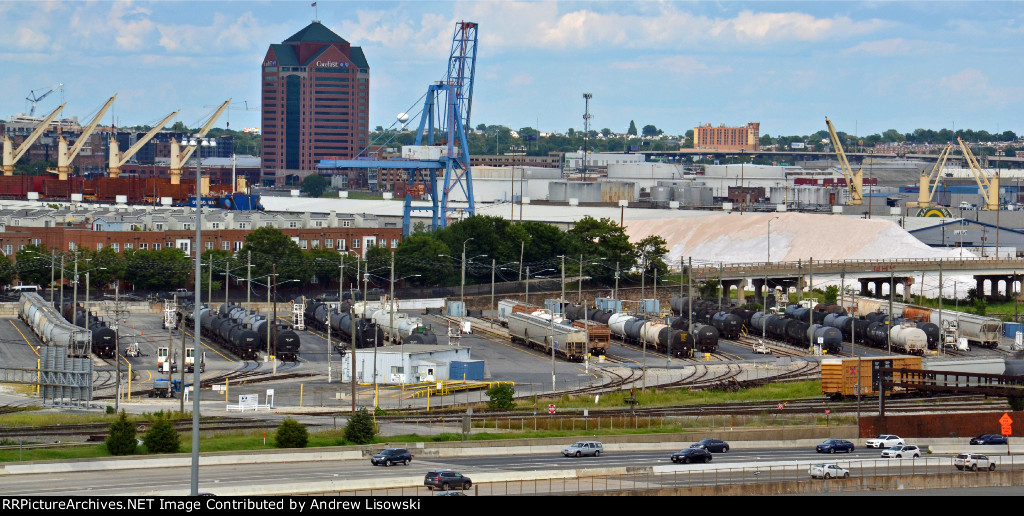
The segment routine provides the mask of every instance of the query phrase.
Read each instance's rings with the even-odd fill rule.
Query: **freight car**
[[[410,316],[395,309],[392,313],[391,306],[373,311],[370,318],[383,332],[386,340],[396,343],[406,342],[415,334],[419,343],[436,344],[436,337],[423,323],[422,319]]]
[[[857,396],[859,384],[859,395],[874,395],[878,393],[873,379],[873,370],[877,367],[885,366],[897,369],[922,369],[922,357],[900,357],[870,358],[850,358],[840,359],[830,358],[821,360],[821,384],[822,394],[834,399],[846,396]],[[895,381],[900,378],[900,374],[893,374]]]
[[[89,332],[92,352],[97,357],[110,359],[116,356],[118,342],[116,332],[94,314],[90,313],[87,315],[81,306],[72,314],[72,306],[70,302],[65,304],[62,310],[62,316],[77,327],[84,328]]]
[[[703,352],[713,352],[717,350],[718,346],[719,334],[717,329],[712,326],[700,323],[694,322],[691,329],[687,318],[681,316],[670,320],[671,327],[676,330],[683,332],[683,351],[686,352],[698,351]]]
[[[941,328],[948,325],[949,321],[956,320],[959,330],[959,336],[967,338],[970,343],[993,349],[997,347],[1000,341],[1002,332],[1002,322],[998,319],[949,310],[944,308],[941,315],[942,320],[939,319],[939,310],[931,308],[893,302],[892,307],[894,318],[901,317],[921,322],[930,322]],[[847,302],[847,306],[854,305],[858,314],[865,314],[869,316],[875,313],[889,314],[889,302],[870,299],[858,298],[855,303]]]
[[[39,294],[26,292],[21,294],[19,301],[19,317],[28,324],[46,346],[58,346],[66,348],[69,355],[78,356],[80,352],[91,349],[92,339],[92,333],[67,321],[53,305],[43,299]]]
[[[528,314],[517,312],[508,313],[509,336],[512,342],[524,345],[532,349],[538,349],[545,354],[550,354],[554,349],[554,354],[568,361],[581,362],[586,358],[588,347],[586,330],[558,324],[551,324],[551,320]]]

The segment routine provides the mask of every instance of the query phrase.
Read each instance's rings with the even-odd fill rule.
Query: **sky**
[[[677,135],[704,123],[738,126],[760,121],[761,135],[806,135],[824,129],[827,115],[840,131],[860,136],[896,130],[963,128],[1024,134],[1024,2],[954,1],[903,2],[465,1],[364,2],[319,0],[315,9],[309,1],[0,1],[0,22],[5,38],[0,53],[0,119],[29,110],[26,98],[64,82],[64,87],[39,103],[37,115],[67,101],[63,115],[90,119],[113,93],[120,95],[102,122],[122,126],[154,123],[180,107],[177,121],[199,127],[220,103],[232,97],[234,105],[215,126],[236,129],[259,126],[260,66],[270,44],[281,42],[317,19],[355,46],[361,46],[370,65],[370,128],[393,125],[397,113],[418,112],[428,85],[444,78],[456,21],[477,22],[479,40],[471,124],[500,124],[515,129],[530,126],[549,133],[583,128],[584,93],[590,93],[591,128],[625,132],[631,121]]]

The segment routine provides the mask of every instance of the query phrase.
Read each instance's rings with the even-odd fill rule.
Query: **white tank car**
[[[555,354],[570,361],[583,361],[587,351],[587,333],[585,329],[578,328],[556,324],[552,325],[550,320],[523,313],[510,313],[508,320],[509,334],[512,341],[519,344],[523,344],[531,348],[538,349],[546,354],[550,354],[553,345],[555,350]]]
[[[641,332],[642,339],[647,345],[657,347],[659,334],[664,328],[670,327],[664,323],[649,321],[642,327]]]
[[[375,324],[382,329],[386,338],[392,342],[398,342],[410,336],[416,328],[423,326],[422,319],[415,317],[410,317],[405,313],[396,311],[392,317],[389,308],[374,310],[372,313],[371,318]]]
[[[905,322],[890,329],[890,340],[893,346],[904,353],[911,354],[915,354],[923,356],[927,348],[927,337],[923,330],[917,328],[914,323]]]
[[[613,335],[621,339],[626,337],[624,325],[628,321],[634,319],[634,316],[624,313],[615,313],[609,317],[608,322],[609,329]]]

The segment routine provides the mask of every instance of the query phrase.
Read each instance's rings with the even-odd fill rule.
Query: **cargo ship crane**
[[[853,173],[843,149],[842,145],[831,121],[826,116],[826,122],[829,132],[832,144],[836,152],[846,183],[850,196],[849,205],[858,206],[862,205],[863,193],[863,170],[859,169],[856,174]]]
[[[47,172],[58,174],[58,179],[64,181],[68,179],[68,175],[72,170],[72,163],[75,158],[89,138],[103,116],[116,98],[118,94],[114,94],[104,105],[99,111],[92,121],[82,132],[73,146],[68,150],[68,143],[64,137],[60,136],[58,142],[58,151],[57,155],[58,165],[56,169],[47,169]]]
[[[183,149],[176,139],[171,139],[170,172],[171,184],[175,185],[180,184],[182,169],[197,147],[185,145]],[[202,128],[202,129],[194,135],[199,138],[205,137],[221,114],[225,111],[230,104],[231,100],[230,98],[219,107]]]
[[[468,203],[466,211],[471,216],[475,215],[475,207],[468,141],[465,130],[469,126],[477,50],[477,23],[461,21],[456,23],[445,80],[428,86],[414,146],[435,147],[426,149],[419,159],[384,160],[357,159],[347,160],[322,160],[317,167],[323,169],[346,168],[379,169],[400,169],[408,171],[407,184],[412,185],[417,182],[418,171],[425,170],[430,180],[423,180],[433,204],[429,207],[413,207],[411,193],[406,193],[403,223],[403,235],[408,236],[411,231],[411,211],[429,211],[432,215],[432,229],[447,227],[450,214],[456,210],[448,207],[449,195],[453,190],[461,189]],[[442,189],[438,190],[437,172],[444,170]],[[404,114],[398,118],[403,123],[407,121]],[[427,134],[427,142],[423,142],[423,135]]]
[[[992,211],[999,210],[1000,206],[999,199],[999,178],[998,174],[994,174],[990,177],[988,177],[978,163],[976,158],[966,143],[958,136],[958,142],[966,162],[972,172],[979,187],[979,191],[984,199],[984,205],[983,209]]]
[[[112,137],[109,141],[109,145],[110,153],[108,167],[108,177],[113,178],[117,178],[121,171],[121,167],[126,163],[168,123],[175,116],[181,111],[177,110],[166,117],[152,128],[140,139],[122,154],[119,150],[119,146],[117,140]]]
[[[27,151],[36,140],[45,130],[50,122],[56,118],[59,113],[67,104],[63,104],[58,107],[38,125],[30,135],[23,142],[16,151],[13,148],[13,143],[5,134],[3,144],[3,161],[2,168],[4,176],[13,176],[14,166]]]
[[[951,144],[947,144],[938,157],[935,166],[930,174],[926,174],[922,171],[920,178],[919,189],[919,196],[916,207],[925,209],[933,207],[936,205],[933,200],[941,179],[938,174],[944,166],[950,152],[952,148]],[[908,206],[913,207],[911,202]]]

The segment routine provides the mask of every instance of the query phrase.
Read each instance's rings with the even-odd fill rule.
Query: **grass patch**
[[[821,398],[820,381],[810,380],[801,382],[785,383],[773,383],[762,386],[735,391],[713,390],[660,389],[654,388],[634,390],[636,397],[642,407],[650,407],[769,401],[782,401],[806,398]],[[536,406],[542,407],[553,402],[557,405],[559,410],[607,408],[624,408],[623,399],[628,396],[628,391],[602,395],[596,404],[593,395],[579,396],[563,396],[556,398],[536,397]],[[517,406],[522,410],[531,412],[535,409],[532,399],[526,402],[517,400]]]
[[[33,406],[14,413],[5,414],[0,420],[0,427],[38,427],[60,425],[95,423],[111,423],[118,418],[116,413],[66,413],[43,411],[37,406]],[[165,413],[172,421],[191,419],[191,412],[170,411]],[[156,418],[157,414],[144,413],[140,415],[129,415],[129,419],[136,423],[148,422]]]
[[[36,386],[31,384],[11,383],[0,383],[0,391],[12,392],[28,396],[34,395],[36,392]]]

